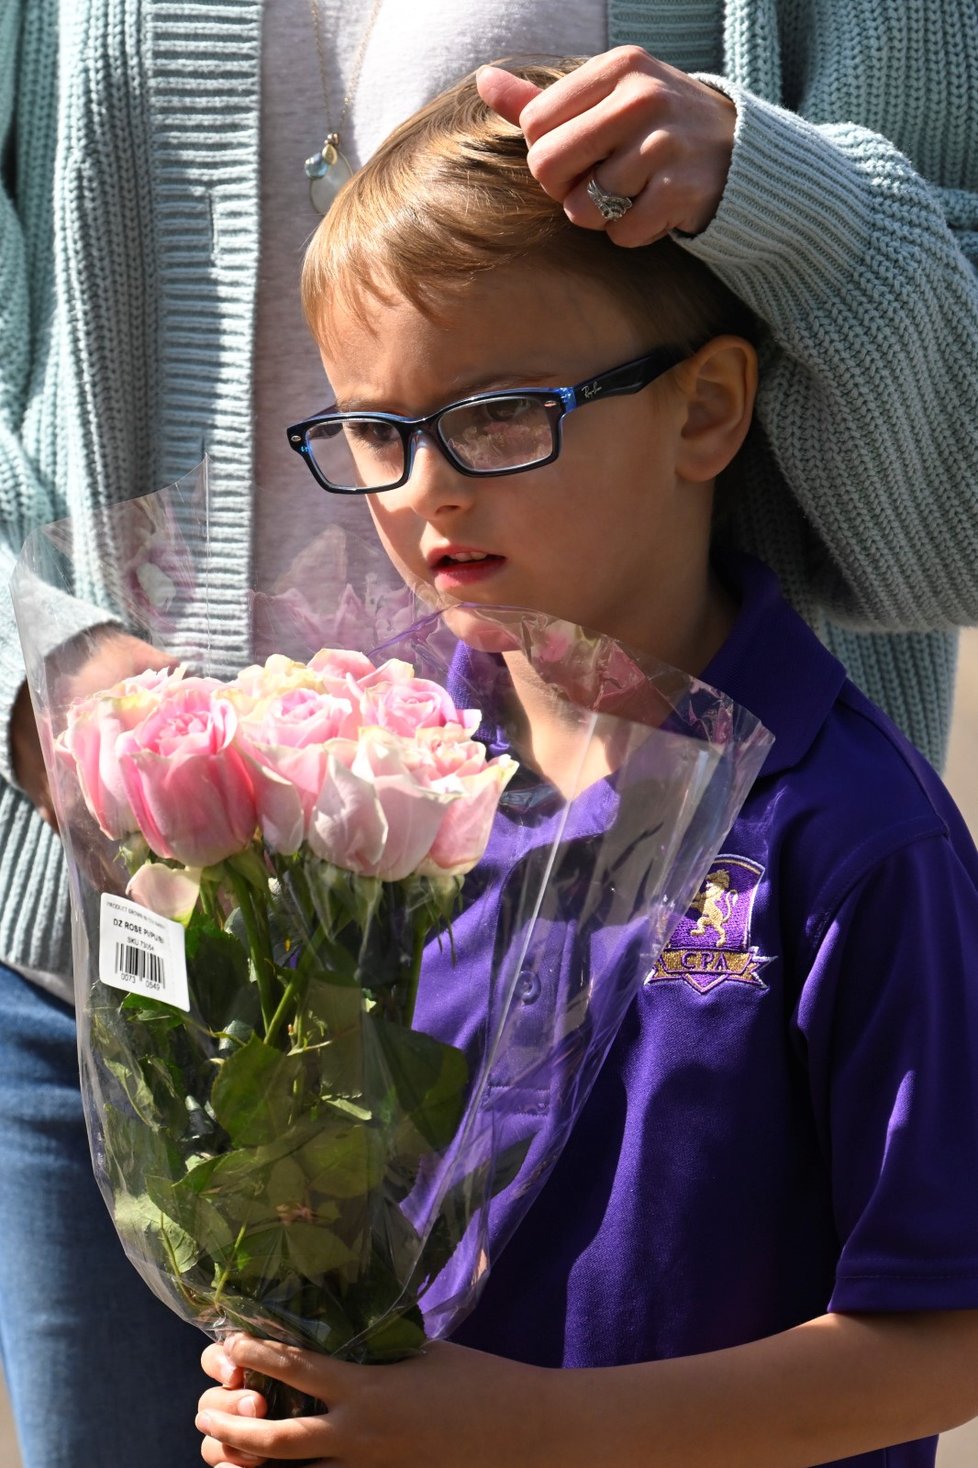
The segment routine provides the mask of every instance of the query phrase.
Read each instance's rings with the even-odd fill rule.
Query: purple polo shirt
[[[491,1270],[476,1308],[453,1337],[466,1344],[539,1365],[574,1367],[622,1364],[705,1352],[767,1336],[825,1312],[978,1309],[978,855],[954,805],[929,765],[861,693],[781,596],[773,573],[746,556],[722,567],[741,609],[731,635],[702,677],[756,714],[777,739],[701,890],[651,974],[626,938],[609,958],[637,991],[584,1109],[548,1181],[497,1258],[493,1234],[506,1229],[501,1206],[490,1227]],[[934,1463],[935,1439],[842,1460],[852,1468],[923,1468]],[[461,1038],[472,1035],[476,999],[461,932],[462,964],[440,978],[470,1010]],[[581,960],[566,916],[565,961],[557,983],[570,984]],[[530,1033],[536,997],[531,965],[520,998]],[[426,982],[417,1022],[425,1020]]]

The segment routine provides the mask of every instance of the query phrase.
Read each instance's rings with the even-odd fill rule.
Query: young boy
[[[445,599],[530,606],[585,625],[699,675],[757,714],[777,741],[699,896],[636,1000],[555,1172],[502,1256],[457,1339],[392,1368],[361,1368],[242,1336],[204,1351],[205,1369],[222,1384],[200,1399],[208,1464],[314,1459],[356,1468],[641,1465],[671,1468],[800,1468],[837,1461],[869,1468],[920,1468],[934,1462],[934,1434],[978,1412],[978,978],[978,856],[939,780],[788,607],[766,567],[726,551],[715,490],[750,429],[757,363],[744,313],[712,276],[668,242],[629,252],[571,224],[528,174],[520,132],[488,111],[470,79],[403,126],[339,198],[312,243],[304,280],[306,307],[337,397],[346,432],[320,419],[292,431],[325,487],[366,490],[380,539],[405,576]],[[327,1402],[327,1416],[263,1422],[263,1399],[241,1387],[247,1365]]]

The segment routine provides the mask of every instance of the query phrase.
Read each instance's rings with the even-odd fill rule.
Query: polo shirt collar
[[[775,776],[795,766],[810,749],[847,679],[845,669],[783,597],[775,573],[751,555],[725,552],[714,559],[714,569],[740,607],[729,636],[699,676],[754,714],[775,737],[761,773],[761,777]]]

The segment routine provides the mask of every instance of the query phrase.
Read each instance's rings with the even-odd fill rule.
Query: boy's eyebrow
[[[557,384],[560,375],[549,372],[503,372],[497,371],[484,377],[463,380],[445,390],[431,410],[435,411],[438,407],[485,392],[498,391],[541,385],[548,386]],[[381,399],[374,400],[374,395],[369,392],[336,399],[337,409],[342,412],[397,412],[399,416],[419,416],[416,412],[404,412],[389,407],[389,400]]]

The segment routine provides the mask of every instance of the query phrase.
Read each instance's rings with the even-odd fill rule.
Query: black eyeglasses
[[[289,444],[302,455],[320,486],[333,494],[378,493],[404,485],[411,473],[418,439],[423,433],[460,473],[478,478],[519,473],[554,461],[561,450],[563,417],[574,410],[605,397],[637,393],[680,362],[686,354],[674,348],[662,348],[571,387],[507,389],[479,394],[449,404],[429,415],[413,419],[386,412],[339,412],[332,409],[287,428]]]

